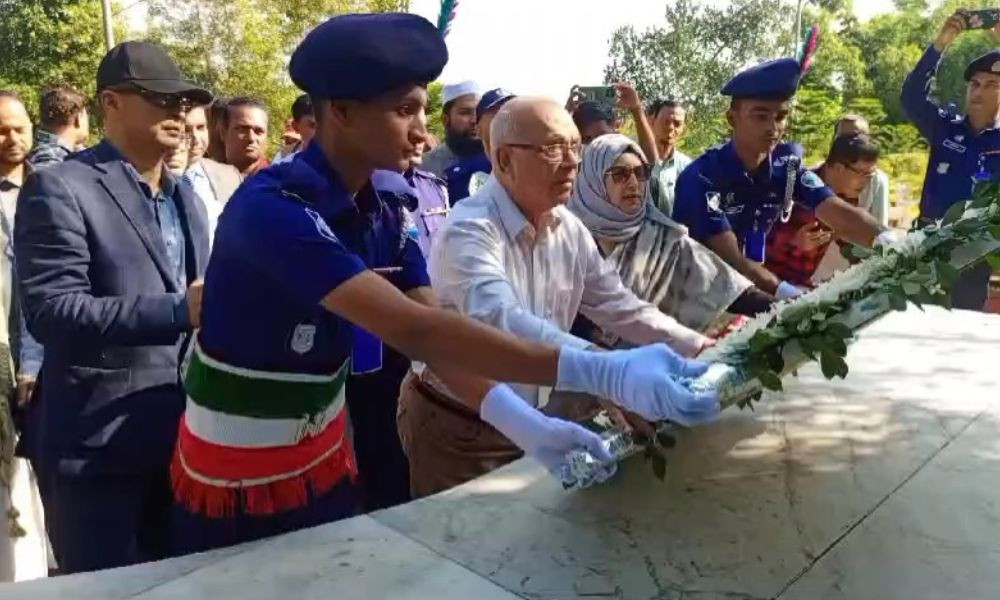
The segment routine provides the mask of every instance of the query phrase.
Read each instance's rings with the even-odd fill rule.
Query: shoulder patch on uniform
[[[317,230],[320,235],[329,240],[340,244],[339,240],[319,213],[312,209],[307,208],[305,211],[308,216],[313,220]]]
[[[812,189],[817,189],[823,187],[825,184],[813,171],[804,171],[801,176],[800,181],[806,187]]]
[[[706,192],[706,203],[709,210],[713,212],[720,213],[722,212],[721,201],[721,195],[717,192]]]

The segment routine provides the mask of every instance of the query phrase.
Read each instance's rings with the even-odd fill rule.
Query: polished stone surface
[[[863,333],[847,358],[852,371],[844,381],[827,382],[812,365],[787,382],[784,395],[768,395],[753,412],[730,409],[715,423],[680,433],[677,446],[669,451],[667,481],[657,481],[640,457],[628,461],[612,481],[592,489],[565,491],[531,461],[520,461],[450,492],[382,512],[222,552],[101,573],[0,588],[0,598],[203,598],[251,600],[270,598],[444,598],[557,600],[584,597],[638,599],[887,599],[996,598],[1000,582],[1000,356],[1000,318],[971,313],[913,310],[887,317]]]
[[[668,481],[658,483],[640,458],[628,462],[614,481],[593,489],[565,493],[531,463],[520,463],[453,491],[375,517],[513,591],[530,598],[559,599],[591,594],[627,598],[676,598],[774,597],[809,568],[960,434],[999,395],[996,381],[1000,344],[1000,320],[976,314],[911,313],[889,316],[863,335],[849,355],[852,372],[845,381],[825,382],[815,366],[804,368],[782,396],[769,395],[753,412],[730,410],[717,423],[685,432],[669,454]]]

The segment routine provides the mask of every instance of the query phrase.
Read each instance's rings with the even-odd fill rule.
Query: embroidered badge
[[[313,220],[319,234],[325,238],[336,243],[340,243],[339,240],[319,213],[314,210],[308,208],[304,210],[308,216]]]
[[[812,189],[817,189],[823,187],[825,184],[813,171],[804,171],[800,178],[800,182],[806,187]]]
[[[721,200],[721,195],[717,192],[706,192],[706,201],[708,209],[713,212],[718,213],[722,213]]]
[[[303,323],[296,326],[293,332],[290,346],[292,350],[298,354],[302,355],[312,350],[315,340],[316,326],[308,323]]]
[[[402,218],[401,230],[404,236],[416,242],[419,237],[419,230],[410,212],[404,209],[401,210]]]
[[[942,162],[938,164],[936,170],[938,174],[942,174],[942,175],[947,173],[950,167],[950,165],[951,164]]]

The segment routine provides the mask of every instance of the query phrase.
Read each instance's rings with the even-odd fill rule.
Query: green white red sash
[[[305,506],[310,496],[325,493],[346,476],[356,476],[356,468],[350,444],[344,440],[346,421],[344,384],[350,369],[348,360],[332,375],[319,375],[256,371],[226,364],[207,355],[196,342],[185,376],[187,407],[180,424],[177,446],[170,470],[175,499],[193,512],[211,517],[229,517],[239,512],[252,515],[268,515]]]

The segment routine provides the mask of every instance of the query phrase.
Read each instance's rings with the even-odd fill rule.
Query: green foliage
[[[441,142],[443,142],[445,133],[442,118],[443,103],[442,98],[443,83],[439,82],[433,82],[428,87],[428,102],[426,110],[428,130]]]
[[[924,151],[903,153],[883,154],[879,162],[880,166],[887,174],[890,182],[891,198],[892,205],[898,205],[904,202],[916,202],[919,198],[928,161],[928,154]]]
[[[38,99],[42,87],[55,82],[64,82],[74,86],[92,97],[96,86],[96,69],[105,52],[100,0],[0,0],[0,88],[11,88],[21,94],[32,113],[36,112]],[[115,24],[116,34],[121,35],[125,27],[119,20]]]
[[[840,319],[850,307],[858,302],[872,300],[885,302],[892,310],[906,310],[909,302],[917,305],[934,304],[951,307],[950,291],[960,272],[950,261],[952,252],[961,246],[982,240],[1000,241],[1000,183],[979,183],[971,200],[954,204],[939,224],[931,225],[923,230],[925,235],[916,251],[901,252],[896,249],[849,246],[845,249],[848,257],[855,260],[888,257],[893,259],[871,265],[871,274],[863,285],[840,294],[836,299],[814,304],[792,305],[772,318],[766,326],[755,333],[739,356],[731,357],[767,389],[781,391],[781,377],[786,374],[785,354],[799,350],[811,360],[819,360],[822,374],[829,379],[847,376],[848,366],[844,359],[853,333]],[[991,264],[1000,262],[996,257],[987,257]]]
[[[726,105],[717,90],[736,71],[774,55],[790,41],[786,10],[780,0],[735,0],[722,6],[691,0],[678,0],[665,5],[665,23],[640,32],[629,26],[618,29],[611,40],[611,60],[605,71],[605,81],[627,80],[632,83],[643,98],[674,97],[688,104],[692,125],[684,147],[688,150],[698,150],[719,142],[726,129],[720,115]]]
[[[852,15],[850,1],[822,0],[804,5],[803,24],[819,22],[822,33],[812,68],[803,79],[787,138],[803,144],[809,162],[821,160],[829,148],[836,119],[847,112],[866,116],[885,156],[906,156],[927,150],[927,143],[907,120],[899,100],[903,82],[945,21],[965,0],[947,0],[930,12],[927,0],[896,0],[898,11],[878,16],[861,25]],[[683,151],[694,154],[729,137],[724,117],[725,99],[717,93],[720,86],[738,70],[764,59],[789,54],[795,13],[778,0],[736,0],[725,10],[693,0],[680,0],[667,4],[664,21],[641,32],[627,26],[613,35],[605,78],[630,80],[647,101],[667,94],[689,103],[688,133],[681,143]],[[962,109],[965,91],[964,68],[971,59],[997,45],[992,33],[976,31],[963,33],[944,55],[931,94],[943,106],[951,103]],[[917,192],[922,178],[923,168],[916,168],[909,158],[902,158],[891,168],[903,176],[899,183]]]
[[[806,151],[806,163],[810,164],[822,161],[825,157],[833,138],[834,125],[839,117],[844,113],[843,106],[838,95],[835,95],[828,90],[812,88],[801,88],[796,97],[796,102],[787,137],[802,144]]]

